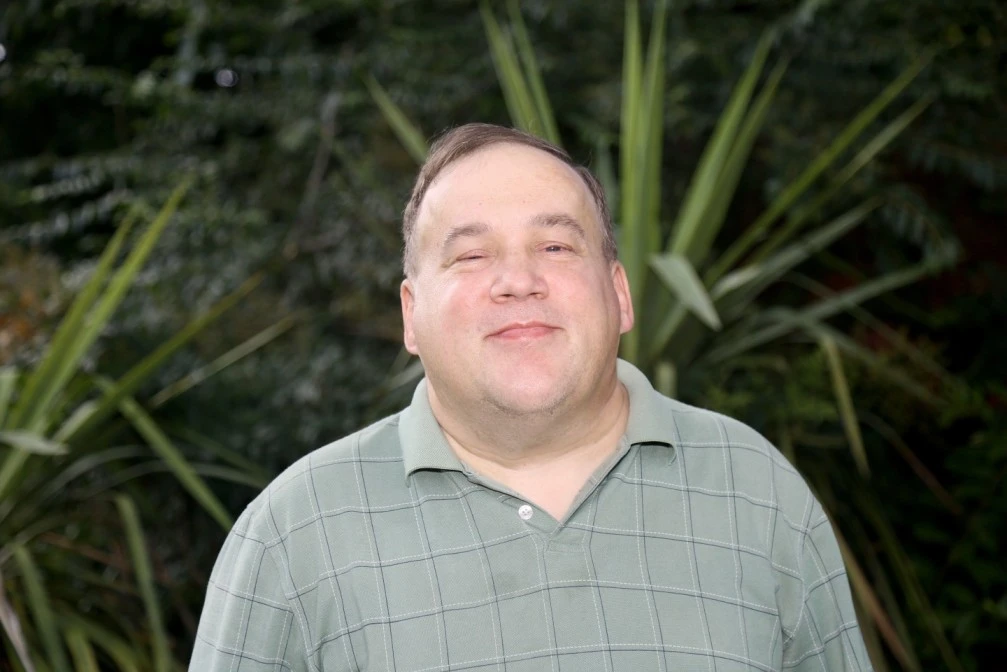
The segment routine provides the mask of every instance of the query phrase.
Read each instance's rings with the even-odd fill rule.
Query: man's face
[[[557,413],[591,401],[601,381],[613,374],[620,335],[632,328],[633,316],[628,284],[621,264],[604,259],[602,225],[590,192],[576,171],[543,151],[519,144],[493,144],[452,164],[437,177],[425,195],[416,221],[414,273],[402,283],[401,294],[406,349],[420,357],[438,400],[453,405],[489,404],[508,414]]]

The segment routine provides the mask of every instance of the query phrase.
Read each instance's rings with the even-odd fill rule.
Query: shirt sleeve
[[[792,627],[784,636],[783,669],[802,672],[865,671],[872,669],[858,624],[848,580],[839,548],[831,524],[818,502],[814,501],[808,526],[800,535],[797,555],[802,584],[801,598],[797,606],[797,615]]]
[[[284,593],[284,573],[272,548],[249,532],[251,514],[246,510],[227,537],[212,571],[189,666],[189,672],[307,672],[310,668],[297,612]]]

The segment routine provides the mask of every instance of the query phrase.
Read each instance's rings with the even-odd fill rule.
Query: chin
[[[512,376],[509,385],[487,388],[484,399],[501,413],[511,416],[550,415],[562,408],[572,395],[573,390],[565,385],[558,385],[556,380],[542,381],[542,385],[528,384],[532,381],[524,381],[514,386],[515,381]]]

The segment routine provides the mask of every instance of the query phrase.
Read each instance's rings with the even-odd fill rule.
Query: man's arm
[[[848,581],[840,551],[829,521],[818,502],[814,501],[807,529],[802,532],[798,550],[799,568],[803,583],[803,596],[797,607],[797,617],[784,637],[783,668],[787,670],[830,672],[840,670],[863,671],[872,669],[859,628]]]
[[[287,670],[291,672],[308,672],[311,668],[306,657],[306,649],[297,613],[284,594],[284,571],[274,555],[275,551],[249,533],[250,514],[247,509],[228,536],[212,571],[189,668],[190,672],[245,672],[265,670]]]

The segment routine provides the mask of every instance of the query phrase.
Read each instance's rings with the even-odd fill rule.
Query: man
[[[406,348],[422,360],[426,375],[407,410],[310,454],[293,465],[247,508],[228,537],[212,575],[190,669],[199,672],[223,670],[528,670],[870,670],[839,552],[827,518],[795,470],[757,433],[734,420],[660,396],[637,369],[617,359],[619,339],[635,319],[625,272],[619,262],[602,190],[595,179],[554,146],[512,129],[470,124],[448,132],[432,149],[405,211],[402,304]]]

